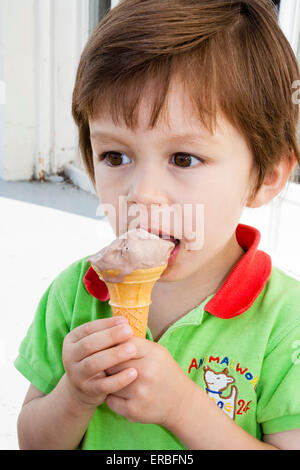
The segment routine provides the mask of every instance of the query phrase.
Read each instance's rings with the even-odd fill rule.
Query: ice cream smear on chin
[[[123,234],[117,238],[109,245],[105,247],[87,260],[93,264],[99,271],[114,270],[120,270],[117,276],[112,276],[106,275],[105,280],[112,282],[121,282],[125,276],[138,269],[145,269],[168,264],[168,260],[175,245],[174,242],[162,238],[141,228],[137,229],[133,229]]]

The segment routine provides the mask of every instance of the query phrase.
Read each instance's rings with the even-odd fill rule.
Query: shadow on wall
[[[59,183],[53,183],[42,181],[5,181],[0,178],[0,197],[8,198],[51,208],[91,218],[98,219],[102,219],[102,213],[99,206],[98,198],[92,194],[88,193],[66,181]]]

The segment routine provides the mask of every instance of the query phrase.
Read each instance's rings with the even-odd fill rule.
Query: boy
[[[100,449],[300,449],[300,403],[299,394],[300,368],[293,354],[300,338],[300,283],[271,265],[271,257],[257,249],[260,237],[257,229],[238,223],[244,206],[261,207],[281,192],[300,157],[296,133],[299,109],[292,103],[292,82],[300,77],[297,61],[279,26],[271,2],[267,0],[236,1],[218,0],[125,0],[104,18],[90,39],[81,57],[73,95],[73,115],[79,129],[79,140],[84,162],[101,202],[114,206],[118,217],[120,196],[126,197],[127,208],[161,206],[202,204],[205,208],[204,245],[202,249],[191,251],[183,249],[186,241],[182,235],[177,254],[154,287],[146,339],[134,338],[124,319],[112,318],[106,286],[95,277],[86,259],[76,261],[53,281],[42,298],[15,365],[31,382],[18,422],[20,448]],[[115,226],[116,236],[127,230]]]

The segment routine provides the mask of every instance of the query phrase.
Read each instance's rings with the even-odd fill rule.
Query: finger
[[[96,332],[111,328],[121,323],[128,323],[128,321],[125,317],[118,316],[112,317],[94,320],[83,324],[73,329],[69,334],[70,341],[74,343],[81,340],[83,338]]]
[[[150,346],[154,344],[151,342],[149,347],[149,341],[142,338],[136,337],[130,337],[130,343],[135,345],[136,349],[136,353],[130,359],[128,362],[120,362],[113,366],[105,369],[106,375],[111,375],[115,374],[128,367],[134,367],[137,365],[136,360],[143,359],[150,350],[151,354]]]
[[[85,358],[76,364],[75,363],[75,368],[77,368],[77,373],[78,377],[82,380],[90,379],[91,378],[100,372],[110,368],[122,362],[128,361],[135,356],[136,350],[135,346],[129,342],[126,342],[111,348],[100,351],[92,355]]]
[[[88,385],[92,392],[96,395],[105,394],[105,395],[117,393],[122,389],[134,381],[137,377],[137,373],[136,369],[132,368],[128,368],[115,375],[105,377],[97,380],[91,379],[88,384]]]
[[[151,349],[150,349],[148,344],[146,343],[150,343],[150,347],[151,347],[151,343],[144,339],[142,338],[132,336],[129,340],[131,344],[135,345],[136,349],[136,353],[130,358],[130,362],[124,364],[124,360],[121,364],[120,362],[113,366],[108,368],[105,368],[105,372],[109,375],[112,375],[119,372],[119,371],[124,369],[126,367],[130,367],[135,365],[136,363],[135,361],[143,359],[147,354],[151,354]]]
[[[156,347],[156,343],[154,343],[144,338],[134,336],[129,340],[134,344],[135,344],[137,352],[135,358],[137,359],[141,359],[147,355],[150,351],[151,346],[152,347]]]
[[[112,395],[108,395],[106,398],[106,403],[110,409],[119,415],[127,417],[128,415],[128,404],[129,400]]]
[[[121,363],[123,364],[118,364],[109,368],[105,369],[105,373],[108,375],[112,375],[117,373],[124,369],[124,368],[128,367],[128,363]]]
[[[132,388],[134,386],[135,382],[134,380],[133,383],[128,384],[127,386],[116,392],[112,394],[109,395],[112,396],[119,398],[125,399],[129,399],[133,396],[134,392]]]
[[[73,348],[72,357],[74,362],[79,362],[86,358],[99,352],[111,348],[116,345],[125,341],[132,337],[133,333],[131,327],[126,323],[122,323],[120,324],[104,330],[98,331],[85,337],[73,344]]]

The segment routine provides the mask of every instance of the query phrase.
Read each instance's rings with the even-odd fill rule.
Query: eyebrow
[[[98,130],[94,130],[90,135],[91,138],[98,138],[98,139],[103,141],[104,142],[109,142],[113,141],[117,142],[121,144],[126,144],[126,142],[124,141],[118,136],[114,134],[105,132]],[[183,134],[177,133],[170,136],[166,139],[164,140],[169,140],[173,142],[175,141],[179,143],[182,142],[197,142],[201,141],[204,137],[204,136],[193,134]]]

